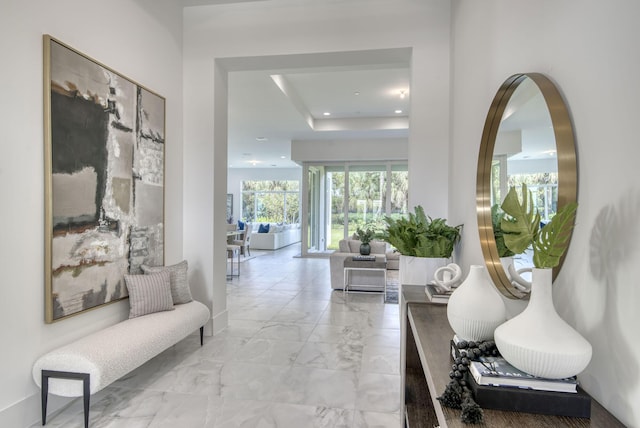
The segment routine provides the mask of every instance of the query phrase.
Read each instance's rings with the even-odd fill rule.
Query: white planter
[[[404,285],[424,285],[433,280],[435,270],[448,264],[449,259],[445,258],[429,258],[400,255],[399,266],[399,275],[400,283]]]
[[[450,296],[447,308],[447,316],[451,327],[460,339],[478,341],[492,340],[497,327],[506,320],[506,311],[503,300],[491,282],[484,266],[478,265],[472,265],[467,277],[457,289]]]
[[[496,329],[495,336],[496,345],[504,358],[516,368],[536,376],[555,379],[559,379],[574,376],[584,370],[590,361],[592,354],[592,348],[588,341],[584,338],[558,315],[553,304],[552,295],[552,269],[533,269],[532,286],[529,304],[523,312],[505,323]]]

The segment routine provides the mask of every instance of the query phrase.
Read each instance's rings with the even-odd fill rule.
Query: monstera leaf
[[[561,257],[567,249],[569,243],[578,205],[574,202],[570,203],[559,209],[555,216],[544,227],[540,228],[540,216],[535,210],[532,203],[532,197],[525,184],[522,184],[522,191],[523,199],[520,203],[515,187],[511,187],[501,207],[506,214],[500,221],[506,247],[517,253],[522,253],[531,245],[533,249],[533,263],[536,268],[553,268],[558,266]]]
[[[534,265],[539,268],[552,268],[558,265],[561,257],[568,246],[574,224],[575,215],[577,210],[577,203],[571,203],[561,208],[547,225],[541,228],[537,238],[533,243],[534,253]]]
[[[501,206],[502,210],[510,217],[503,218],[501,222],[501,227],[503,234],[506,247],[517,254],[523,253],[532,243],[535,239],[538,233],[540,225],[540,216],[534,209],[531,193],[523,183],[522,188],[523,199],[521,204],[516,191],[515,187],[511,187]]]

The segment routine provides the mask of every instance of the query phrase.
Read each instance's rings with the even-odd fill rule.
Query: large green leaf
[[[498,252],[499,257],[512,257],[515,253],[508,248],[505,244],[503,230],[502,232],[501,222],[504,217],[504,212],[500,208],[499,204],[496,204],[491,207],[492,224],[493,228],[494,238]]]
[[[540,225],[540,216],[534,209],[531,193],[523,183],[522,190],[522,204],[518,197],[515,187],[511,187],[501,206],[502,210],[508,215],[508,218],[503,218],[501,222],[501,228],[503,233],[505,245],[512,251],[517,254],[523,253],[531,244],[534,240],[538,232]]]
[[[450,257],[454,246],[459,240],[462,227],[461,225],[455,227],[447,225],[445,219],[432,219],[425,214],[424,209],[420,206],[415,206],[415,214],[410,212],[408,218],[402,218],[394,219],[388,216],[384,219],[388,227],[379,234],[379,238],[389,243],[404,255],[422,257]]]
[[[538,268],[552,268],[558,265],[561,257],[567,248],[574,222],[577,207],[577,203],[571,203],[561,208],[547,225],[542,228],[533,244],[534,248],[534,265]]]

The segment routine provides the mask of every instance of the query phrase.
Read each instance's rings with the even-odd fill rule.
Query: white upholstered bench
[[[158,312],[129,319],[102,330],[45,354],[35,362],[32,373],[35,383],[42,388],[42,424],[45,425],[48,393],[68,397],[83,397],[85,426],[88,427],[89,413],[89,397],[186,337],[199,328],[201,345],[203,341],[203,327],[210,317],[210,311],[203,303],[192,301],[188,303],[175,305],[173,310]]]

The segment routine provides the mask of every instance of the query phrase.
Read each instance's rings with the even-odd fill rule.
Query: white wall
[[[302,189],[302,167],[298,168],[229,168],[227,176],[227,193],[233,193],[233,218],[236,223],[241,217],[241,191],[242,181],[249,180],[291,180],[300,182],[300,189]]]
[[[223,114],[226,118],[226,70],[221,67],[233,62],[228,59],[248,58],[247,64],[253,65],[270,56],[353,51],[392,48],[413,48],[411,114],[417,119],[412,123],[409,141],[409,156],[410,182],[425,183],[425,192],[410,192],[410,205],[422,204],[432,216],[445,216],[448,204],[449,75],[449,18],[450,4],[448,0],[351,0],[347,2],[319,2],[292,0],[273,0],[266,2],[253,2],[187,8],[184,13],[185,163],[188,167],[185,171],[185,255],[199,270],[191,279],[194,286],[212,291],[215,332],[224,327],[226,318],[224,265],[225,261],[224,232],[226,191],[226,160],[222,156],[222,151],[226,152],[226,120],[218,119]]]
[[[640,317],[637,309],[640,299],[638,252],[640,248],[640,182],[637,171],[640,152],[637,123],[640,116],[640,87],[636,78],[640,73],[640,57],[638,53],[640,3],[624,0],[600,1],[542,0],[535,2],[520,0],[489,0],[481,2],[458,0],[452,3],[453,89],[452,97],[451,200],[449,210],[453,223],[465,223],[465,229],[460,260],[464,266],[482,262],[475,210],[475,188],[477,155],[485,117],[494,94],[506,77],[519,72],[542,72],[556,82],[568,105],[576,133],[579,171],[579,207],[576,227],[565,264],[554,286],[554,301],[559,313],[590,341],[594,349],[594,359],[580,378],[584,388],[628,426],[640,428]]]
[[[128,311],[128,302],[120,302],[50,325],[44,323],[44,201],[43,85],[43,34],[47,33],[166,97],[167,101],[166,144],[166,262],[178,261],[182,256],[182,74],[181,66],[182,34],[180,11],[169,1],[150,1],[114,0],[107,4],[74,0],[59,2],[40,0],[25,2],[11,0],[3,2],[0,17],[0,50],[3,56],[0,74],[3,94],[0,103],[2,130],[0,165],[0,225],[0,261],[2,269],[0,304],[0,427],[25,427],[40,419],[39,391],[31,378],[31,367],[36,358],[50,349],[125,318]],[[53,399],[49,410],[54,410],[62,401]],[[154,7],[152,12],[145,9],[152,3]]]

